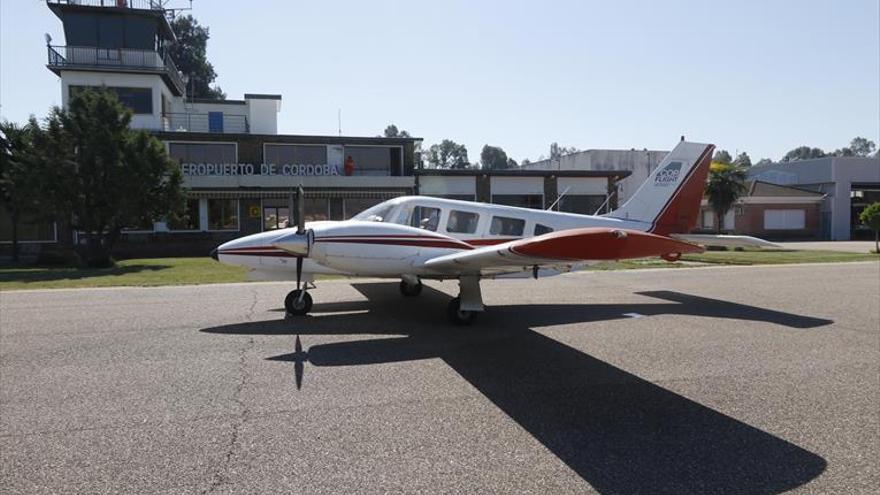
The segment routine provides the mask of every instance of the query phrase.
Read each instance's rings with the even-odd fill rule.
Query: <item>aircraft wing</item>
[[[534,237],[515,240],[500,244],[433,258],[424,262],[424,267],[443,273],[456,274],[486,274],[518,271],[538,267],[554,267],[577,264],[588,261],[604,261],[659,256],[672,260],[685,253],[702,252],[703,248],[697,245],[662,236],[634,230],[605,228],[578,228],[554,232]]]

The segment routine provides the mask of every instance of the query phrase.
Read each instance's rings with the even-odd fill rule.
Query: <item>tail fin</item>
[[[696,226],[714,146],[710,144],[691,143],[682,141],[666,156],[656,169],[625,204],[607,215],[611,217],[642,222],[651,225],[646,231],[660,235],[667,235],[673,233],[688,233]]]

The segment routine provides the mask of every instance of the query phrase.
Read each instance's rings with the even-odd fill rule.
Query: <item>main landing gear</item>
[[[454,325],[465,326],[472,324],[478,314],[484,310],[478,276],[461,276],[459,280],[460,291],[458,296],[451,300],[447,307],[447,316]],[[289,316],[302,316],[310,312],[314,301],[306,289],[315,288],[313,284],[306,282],[298,284],[299,288],[293,290],[287,294],[284,303],[286,311]],[[407,277],[400,282],[400,292],[407,297],[415,297],[421,293],[423,285],[416,277],[415,282]]]
[[[417,297],[422,291],[423,285],[421,281],[418,277],[408,276],[403,276],[399,286],[401,294],[406,297]]]
[[[478,314],[484,310],[478,276],[463,276],[459,278],[460,296],[451,300],[447,308],[447,315],[450,321],[456,325],[463,326],[470,325],[476,318]]]

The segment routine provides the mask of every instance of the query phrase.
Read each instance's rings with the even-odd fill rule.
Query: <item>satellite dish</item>
[[[52,40],[52,38],[50,34],[48,33],[44,33],[44,37],[47,45],[50,45]]]

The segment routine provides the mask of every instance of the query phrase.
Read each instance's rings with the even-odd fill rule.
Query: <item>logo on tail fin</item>
[[[655,176],[654,185],[664,187],[674,184],[677,182],[681,172],[682,162],[674,161],[669,163],[666,167],[657,172]]]

